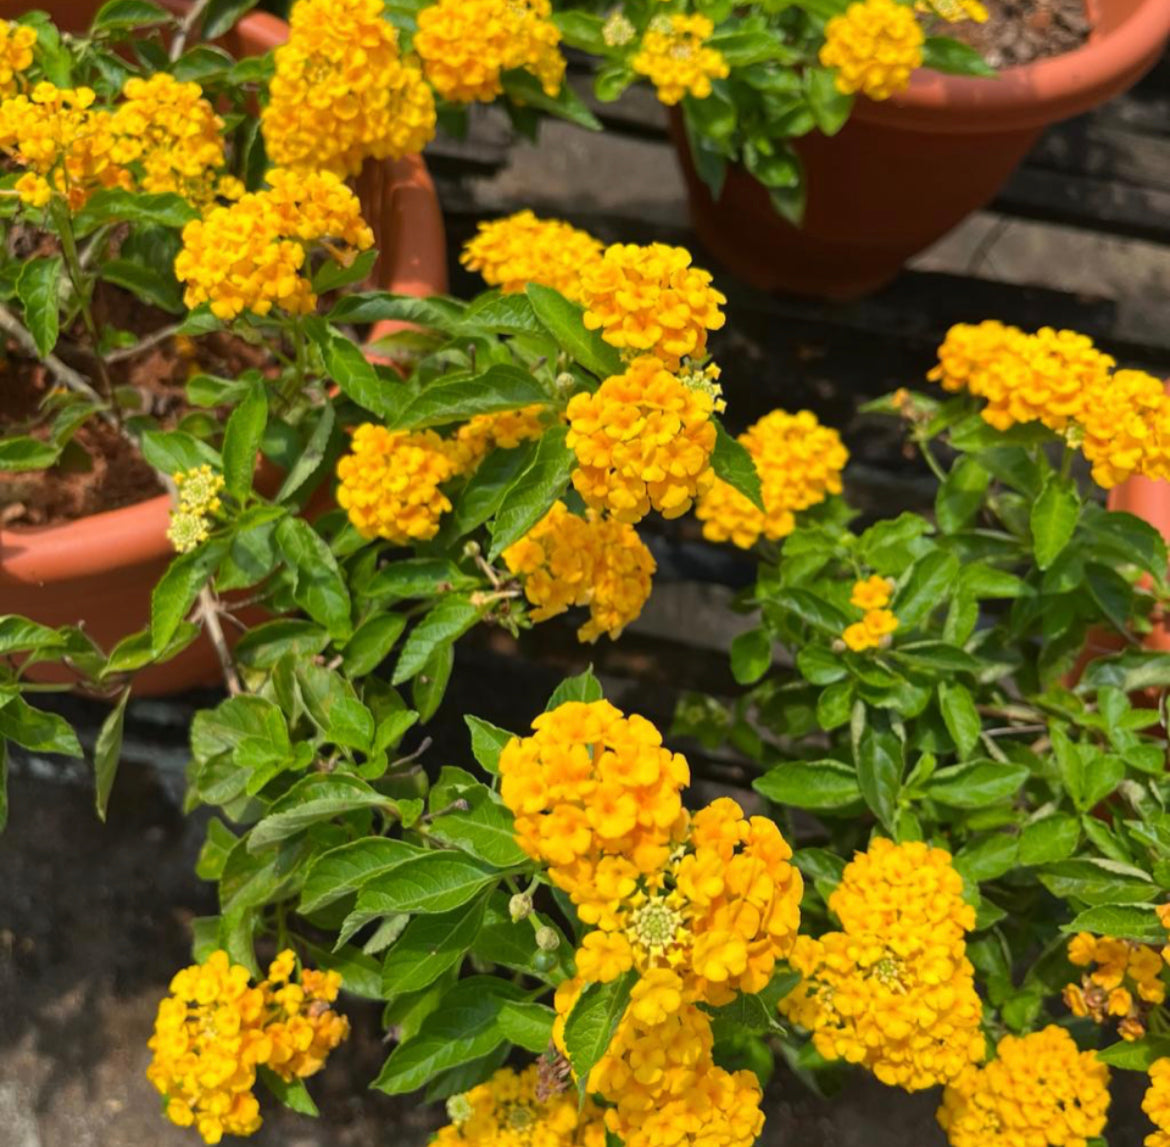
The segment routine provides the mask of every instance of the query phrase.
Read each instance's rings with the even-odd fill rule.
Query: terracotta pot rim
[[[100,512],[72,521],[40,527],[7,527],[0,529],[0,583],[45,584],[111,573],[140,563],[168,557],[172,551],[165,535],[172,503],[165,493],[125,507]],[[380,163],[393,218],[375,220],[375,230],[391,228],[399,241],[393,243],[384,272],[377,276],[385,290],[418,295],[445,290],[446,267],[441,212],[432,180],[421,154]],[[251,12],[237,24],[237,34],[265,50],[287,38],[287,23],[267,12]],[[183,8],[181,1],[168,0],[171,7]]]
[[[924,70],[916,71],[907,90],[884,102],[859,99],[853,114],[863,120],[896,129],[929,126],[932,130],[991,133],[1043,125],[1080,114],[1124,91],[1156,62],[1170,33],[1170,4],[1165,0],[1144,0],[1121,24],[1103,33],[1094,33],[1086,43],[1072,52],[1001,71],[995,80],[956,76]],[[1096,20],[1111,0],[1086,0],[1090,15]]]

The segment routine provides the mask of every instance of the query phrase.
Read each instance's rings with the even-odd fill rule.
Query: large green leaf
[[[40,355],[44,358],[54,350],[59,334],[59,295],[63,259],[59,256],[27,259],[22,265],[16,284],[17,294],[23,307],[26,327],[32,335]]]
[[[438,647],[452,643],[473,627],[483,612],[483,607],[474,604],[469,596],[452,594],[440,600],[411,632],[405,641],[391,682],[397,685],[409,680],[422,670]]]
[[[1070,923],[1061,926],[1061,931],[1067,933],[1087,932],[1157,945],[1165,942],[1166,932],[1153,905],[1122,904],[1106,904],[1090,908],[1080,914]]]
[[[315,775],[303,778],[271,806],[268,813],[248,834],[248,849],[255,852],[280,842],[305,830],[314,824],[348,813],[368,809],[377,809],[394,812],[394,802],[359,778],[337,773],[330,775]]]
[[[326,628],[334,638],[344,640],[352,633],[350,596],[336,560],[327,544],[305,520],[292,516],[281,519],[276,528],[276,541],[295,577],[293,595],[298,604],[316,621]]]
[[[474,376],[441,380],[426,387],[408,403],[395,420],[395,425],[403,428],[418,429],[467,420],[477,415],[513,410],[532,405],[547,404],[549,399],[544,389],[529,372],[508,364],[494,364],[482,373]]]
[[[450,968],[460,963],[477,936],[483,923],[486,899],[480,898],[442,914],[417,916],[412,919],[386,956],[382,971],[384,995],[388,998],[406,992],[421,990],[431,985]]]
[[[567,427],[559,426],[548,429],[540,439],[530,465],[515,478],[500,500],[491,528],[492,539],[490,556],[493,561],[509,546],[527,534],[547,513],[564,492],[576,462],[575,454],[566,446]]]
[[[223,442],[223,471],[227,493],[242,501],[250,491],[260,445],[267,422],[268,408],[267,395],[263,383],[255,383],[228,419]]]
[[[623,373],[623,364],[619,351],[605,342],[601,335],[585,328],[583,308],[567,299],[556,290],[530,282],[526,293],[538,318],[555,340],[575,361],[601,379]]]
[[[1040,495],[1032,505],[1030,519],[1034,551],[1037,564],[1042,571],[1049,569],[1071,539],[1075,530],[1080,511],[1080,500],[1072,481],[1051,474]]]
[[[974,809],[1013,799],[1031,775],[1027,766],[980,759],[937,771],[924,788],[928,796],[939,803],[955,808]]]
[[[854,806],[863,799],[856,772],[847,765],[835,760],[811,761],[794,761],[779,765],[754,781],[752,787],[758,792],[778,804],[818,811],[830,811]]]
[[[468,804],[466,811],[456,811],[434,818],[429,827],[430,835],[497,867],[510,868],[526,865],[528,857],[516,842],[512,815],[487,787],[481,786],[462,797]]]
[[[628,1004],[631,991],[637,979],[637,972],[630,970],[610,983],[588,985],[576,1002],[566,1021],[564,1033],[565,1049],[577,1079],[581,1096],[587,1093],[590,1072],[606,1053]]]
[[[123,736],[123,728],[126,706],[132,690],[128,685],[121,693],[117,702],[103,723],[96,742],[94,754],[95,776],[95,802],[97,814],[105,822],[108,803],[120,759]]]
[[[373,879],[385,875],[410,860],[426,854],[425,850],[400,840],[383,837],[374,837],[358,840],[331,850],[315,860],[306,875],[300,903],[301,913],[312,913],[353,892],[357,892]]]
[[[482,889],[500,880],[500,872],[462,854],[443,850],[428,853],[410,859],[392,870],[367,882],[359,895],[358,906],[385,915],[401,913],[443,913],[467,903]]]

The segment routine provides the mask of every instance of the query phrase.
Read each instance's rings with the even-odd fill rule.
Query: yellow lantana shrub
[[[503,93],[502,73],[515,69],[525,69],[536,77],[549,97],[560,92],[566,63],[559,47],[561,35],[552,18],[551,0],[440,0],[419,12],[414,48],[421,58],[427,79],[442,98],[455,103],[490,102]]]
[[[686,94],[702,100],[712,93],[712,80],[726,78],[731,71],[722,53],[705,45],[714,30],[713,21],[702,15],[675,14],[653,20],[638,50],[629,63],[633,70],[647,77],[654,86],[660,101],[667,105],[676,105]]]
[[[555,289],[570,299],[579,300],[581,293],[581,277],[583,270],[600,259],[604,245],[587,233],[559,220],[538,218],[532,211],[526,209],[505,218],[480,223],[475,237],[468,241],[461,255],[461,264],[472,271],[480,273],[487,284],[499,288],[506,294],[522,292],[530,282]]]
[[[512,411],[505,411],[475,416],[457,430],[450,448],[451,457],[459,474],[473,471],[490,451],[496,448],[511,449],[526,441],[538,439],[551,422],[549,409],[539,404]]]
[[[744,550],[753,547],[761,536],[773,542],[790,535],[796,526],[795,514],[823,501],[828,495],[842,493],[842,473],[849,457],[837,431],[821,425],[814,414],[805,410],[794,415],[778,410],[763,417],[738,438],[754,461],[761,483],[761,492],[765,508],[762,512],[749,498],[718,478],[698,501],[696,516],[703,524],[703,536],[713,542],[731,542]]]
[[[194,1126],[207,1144],[218,1144],[225,1135],[248,1136],[260,1128],[262,1122],[254,1090],[258,1066],[267,1067],[287,1082],[311,1076],[320,1070],[328,1056],[348,1035],[348,1021],[332,1009],[342,981],[338,973],[304,970],[295,983],[295,957],[292,951],[283,951],[271,965],[266,980],[252,987],[248,969],[231,963],[226,952],[217,950],[204,962],[179,971],[170,984],[170,995],[160,1002],[150,1047],[153,1056],[146,1075],[163,1097],[167,1118],[180,1127]]]
[[[912,8],[895,0],[863,0],[850,5],[844,13],[829,20],[825,29],[825,42],[819,53],[821,65],[837,69],[835,84],[843,94],[859,92],[875,100],[887,99],[908,86],[912,72],[922,64],[925,37]]]
[[[1092,1051],[1080,1052],[1066,1029],[1052,1025],[1023,1037],[1007,1035],[998,1044],[996,1058],[981,1068],[971,1067],[946,1088],[937,1119],[947,1133],[951,1147],[1015,1147],[1024,1143],[1041,1147],[1083,1147],[1106,1128],[1110,1072]]]
[[[588,606],[591,619],[578,630],[579,641],[595,642],[603,633],[616,640],[627,625],[638,617],[649,595],[656,566],[653,556],[630,525],[590,512],[586,518],[571,513],[559,500],[540,523],[502,554],[509,572],[522,576],[525,596],[535,608],[530,615],[538,623],[576,606]]]
[[[582,272],[580,298],[585,308],[585,324],[590,330],[598,330],[607,343],[633,355],[646,354],[658,357],[668,370],[678,370],[683,357],[699,359],[706,354],[708,332],[722,328],[726,319],[720,308],[727,298],[711,286],[712,278],[708,272],[692,266],[691,254],[682,248],[656,243],[648,245],[618,244],[607,247],[601,259],[586,266]]]
[[[804,979],[779,1005],[782,1014],[810,1032],[820,1054],[864,1066],[884,1083],[911,1091],[946,1083],[983,1058],[982,1011],[965,945],[965,934],[974,927],[975,910],[962,901],[963,883],[947,852],[916,841],[900,845],[878,837],[847,866],[828,903],[844,930],[798,940],[789,963]]]
[[[715,479],[709,463],[715,445],[714,400],[709,392],[685,386],[659,359],[645,355],[634,360],[623,374],[606,379],[595,393],[581,392],[570,400],[566,413],[569,423],[568,446],[575,452],[579,466],[573,473],[573,484],[587,504],[624,522],[637,523],[653,508],[669,519],[683,515]]]
[[[299,0],[291,7],[289,40],[274,51],[275,73],[270,85],[270,100],[260,117],[267,149],[274,163],[287,167],[355,175],[366,158],[397,158],[420,151],[435,136],[436,114],[433,95],[418,66],[400,57],[396,31],[386,18],[380,0]]]

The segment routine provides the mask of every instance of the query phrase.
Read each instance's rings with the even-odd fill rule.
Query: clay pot
[[[806,168],[808,200],[804,223],[798,230],[774,212],[765,189],[741,167],[730,170],[718,203],[694,171],[677,115],[672,130],[688,186],[693,226],[707,248],[737,276],[762,289],[844,299],[868,293],[895,277],[905,261],[937,240],[972,212],[990,203],[1046,126],[1087,111],[1128,89],[1159,59],[1170,31],[1170,4],[1165,0],[1086,0],[1095,28],[1089,42],[1073,52],[1001,72],[996,79],[974,79],[919,70],[906,91],[882,103],[859,98],[848,124],[832,139],[815,132],[794,142]]]
[[[149,624],[151,591],[174,555],[165,536],[170,512],[170,498],[160,495],[140,503],[60,525],[34,529],[0,528],[0,613],[20,614],[50,626],[78,624],[105,650]],[[365,217],[374,230],[380,257],[373,284],[386,290],[422,296],[446,291],[446,251],[442,215],[434,188],[421,155],[367,165],[357,183]],[[161,695],[219,681],[219,665],[210,643],[203,636],[170,662],[143,670],[134,677],[135,695]],[[246,14],[224,43],[237,56],[263,54],[288,38],[287,24],[266,12]],[[85,26],[96,7],[73,0],[41,1],[35,7],[49,11],[63,28]],[[29,675],[40,680],[67,680],[56,666],[45,666],[42,674],[34,667]]]

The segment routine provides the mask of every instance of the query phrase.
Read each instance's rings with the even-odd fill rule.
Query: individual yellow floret
[[[731,70],[721,52],[706,45],[714,29],[713,21],[702,15],[674,14],[661,22],[652,21],[637,52],[630,61],[630,68],[650,79],[662,104],[675,105],[687,95],[703,100],[712,93],[712,80],[726,78]]]
[[[900,625],[898,618],[888,609],[871,609],[866,612],[862,620],[847,627],[842,634],[842,639],[847,647],[854,652],[861,652],[876,648],[881,648]]]
[[[418,30],[412,45],[421,58],[426,76],[441,98],[455,103],[490,102],[503,92],[501,73],[516,69],[525,69],[536,77],[549,97],[559,93],[566,66],[560,47],[560,32],[552,20],[551,0],[440,0],[418,12]]]
[[[440,516],[451,508],[451,502],[439,487],[456,473],[448,444],[432,431],[413,432],[394,431],[369,423],[359,426],[351,439],[351,452],[340,459],[336,470],[340,481],[337,493],[338,504],[348,512],[349,520],[364,538],[379,537],[401,545],[427,540],[437,534]]]
[[[1053,1025],[1023,1037],[1008,1035],[1000,1039],[996,1058],[981,1068],[971,1067],[946,1088],[937,1119],[947,1133],[951,1147],[1017,1147],[1022,1144],[1038,1147],[1082,1147],[1104,1131],[1109,1100],[1109,1070],[1092,1051],[1080,1052],[1067,1030]]]
[[[33,62],[33,50],[37,41],[37,32],[33,27],[4,20],[0,22],[0,99],[14,94],[20,89],[22,78],[21,73],[30,68]]]
[[[874,100],[885,100],[908,87],[912,72],[922,65],[925,37],[911,7],[892,0],[863,0],[850,5],[844,13],[829,20],[819,58],[823,66],[837,69],[835,80],[838,90],[846,94],[859,92]]]

